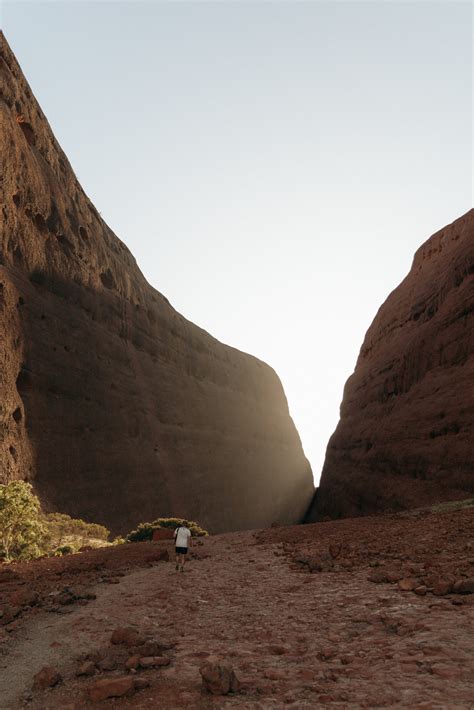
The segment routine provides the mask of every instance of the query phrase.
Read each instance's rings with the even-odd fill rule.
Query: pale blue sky
[[[408,272],[414,251],[429,235],[472,207],[472,6],[470,2],[335,2],[158,2],[29,2],[2,0],[2,26],[43,109],[84,188],[112,229],[131,249],[146,277],[181,313],[223,341],[271,363],[281,377],[306,452],[318,481],[328,439],[337,424],[343,385],[352,371],[365,333],[381,303]]]

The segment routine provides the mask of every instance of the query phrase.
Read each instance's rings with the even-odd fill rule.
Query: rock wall
[[[272,369],[259,360],[224,345],[177,313],[165,298],[146,282],[127,247],[113,234],[84,193],[34,97],[12,53],[2,35],[0,66],[1,175],[2,223],[0,238],[0,481],[22,478],[32,482],[45,507],[104,524],[123,533],[141,521],[167,515],[191,517],[214,532],[300,521],[313,495],[312,477],[279,380]]]
[[[325,516],[336,517],[413,507],[451,499],[473,497],[474,491],[474,209],[465,215],[433,236],[417,251],[410,273],[382,306],[368,331],[353,374],[346,383],[338,427],[329,442],[320,485],[307,519],[314,520]]]

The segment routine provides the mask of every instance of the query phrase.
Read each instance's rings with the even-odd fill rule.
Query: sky
[[[148,281],[168,298],[178,311],[222,341],[268,362],[280,377],[317,484],[328,440],[337,425],[344,384],[352,373],[364,336],[380,305],[409,271],[414,252],[430,235],[471,208],[473,201],[473,164],[472,3],[453,0],[312,2],[259,0],[86,2],[1,0],[1,26],[81,184],[107,223],[131,250]]]

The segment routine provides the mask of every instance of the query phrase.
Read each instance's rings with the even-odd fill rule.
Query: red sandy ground
[[[474,508],[467,507],[441,512],[415,512],[213,536],[195,546],[184,573],[177,573],[173,562],[157,561],[172,542],[142,543],[2,568],[0,575],[0,710],[20,708],[78,710],[100,706],[104,708],[320,708],[398,707],[417,708],[474,708],[474,594],[451,593],[453,583],[474,578]],[[97,679],[128,675],[123,666],[131,651],[109,644],[114,628],[132,626],[142,635],[164,644],[169,667],[137,671],[134,677],[146,678],[151,685],[133,696],[92,703],[86,691]],[[202,690],[199,667],[212,654],[231,664],[242,686],[239,694],[212,696]],[[33,676],[46,664],[56,667],[64,680],[52,689],[32,691]],[[116,671],[97,671],[93,677],[76,677],[76,671],[87,655],[95,662],[112,657],[119,663]],[[409,578],[419,591],[401,591],[399,581]]]

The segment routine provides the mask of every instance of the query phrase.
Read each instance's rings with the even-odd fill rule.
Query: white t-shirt
[[[175,530],[174,534],[176,538],[176,547],[188,547],[188,541],[191,536],[191,531],[187,527],[181,526]]]

